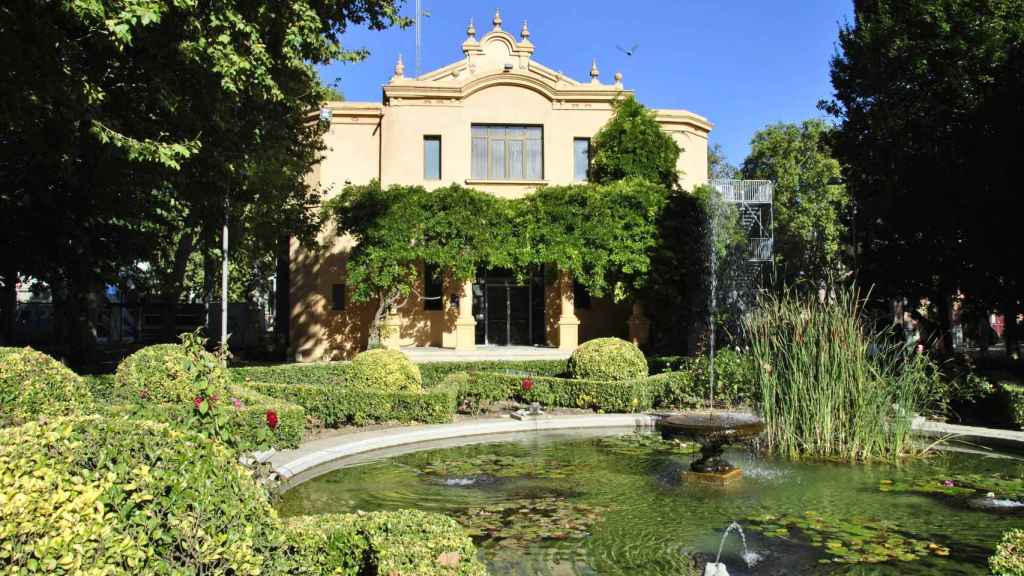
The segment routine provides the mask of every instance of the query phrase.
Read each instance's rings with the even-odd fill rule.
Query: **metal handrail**
[[[725,202],[738,203],[771,203],[773,199],[774,185],[772,181],[766,180],[710,179],[709,184],[721,194]]]

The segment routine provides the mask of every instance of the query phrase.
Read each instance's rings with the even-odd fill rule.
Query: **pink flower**
[[[266,413],[266,419],[268,427],[272,430],[274,430],[277,428],[279,420],[278,421],[278,416],[274,410],[268,410]]]
[[[942,483],[944,487],[955,487],[955,482],[952,480],[946,480]]]
[[[922,344],[918,344],[916,347],[916,351],[918,354],[922,354],[924,351],[924,345]]]
[[[200,409],[202,403],[203,403],[204,399],[198,396],[194,398],[193,402],[196,409]]]
[[[532,379],[528,378],[524,378],[522,381],[521,386],[522,386],[522,390],[527,392],[532,389],[534,383],[533,383]]]
[[[239,410],[243,408],[243,404],[241,400],[237,398],[231,398],[231,401],[234,407]]]

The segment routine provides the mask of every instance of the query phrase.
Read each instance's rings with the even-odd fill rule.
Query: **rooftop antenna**
[[[422,8],[421,0],[416,0],[415,19],[415,41],[416,45],[415,62],[415,73],[417,77],[420,75],[421,69],[421,59],[422,41],[421,37],[422,19],[424,17],[430,17],[430,12]]]

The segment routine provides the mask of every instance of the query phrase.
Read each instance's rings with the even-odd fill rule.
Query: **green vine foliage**
[[[677,161],[681,151],[674,139],[663,130],[655,118],[655,114],[630,96],[616,102],[614,116],[592,139],[594,154],[592,163],[591,176],[594,181],[607,183],[627,178],[642,178],[659,183],[669,189],[678,188]]]
[[[348,188],[325,204],[325,215],[337,222],[339,234],[350,234],[357,242],[347,263],[347,278],[353,289],[353,300],[359,302],[392,300],[408,294],[414,286],[419,262],[428,263],[448,272],[454,284],[473,278],[480,268],[506,268],[524,277],[533,269],[541,267],[566,271],[592,294],[623,300],[644,286],[650,267],[650,253],[657,240],[657,220],[668,198],[665,186],[641,179],[630,179],[611,183],[545,187],[522,199],[507,199],[456,185],[429,191],[417,186],[394,186],[382,189],[378,182]]]

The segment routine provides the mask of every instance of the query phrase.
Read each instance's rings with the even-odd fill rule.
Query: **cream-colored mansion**
[[[393,77],[384,85],[382,103],[330,102],[326,157],[311,175],[315,182],[336,194],[347,184],[362,184],[378,178],[382,185],[421,185],[430,190],[454,182],[501,196],[519,197],[547,184],[568,184],[587,180],[590,138],[609,120],[614,100],[633,93],[623,87],[621,74],[615,73],[613,83],[603,83],[596,63],[591,64],[589,82],[580,82],[536,62],[529,31],[524,22],[518,39],[503,29],[500,14],[494,15],[493,29],[478,40],[471,20],[463,46],[463,59],[415,78],[407,77],[400,56]],[[476,280],[457,287],[426,278],[411,297],[388,318],[384,346],[431,346],[470,350],[482,345],[537,345],[573,349],[580,341],[602,336],[628,337],[644,342],[648,324],[642,305],[615,304],[574,292],[571,280],[563,275],[538,273],[534,279],[521,286],[500,270],[480,271]],[[317,253],[304,250],[293,242],[290,253],[290,346],[294,359],[304,361],[350,357],[366,346],[374,307],[350,303],[344,263],[353,242],[325,231],[320,239],[325,249]],[[707,138],[711,125],[705,118],[684,110],[657,110],[657,119],[683,150],[678,162],[681,184],[687,191],[707,180]]]

